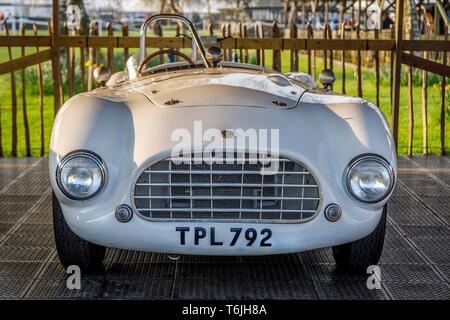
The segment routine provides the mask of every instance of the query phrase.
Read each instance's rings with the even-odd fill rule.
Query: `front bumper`
[[[272,223],[242,223],[190,221],[170,222],[149,222],[135,215],[128,223],[121,223],[116,218],[113,210],[99,214],[100,208],[96,206],[88,210],[83,210],[61,203],[64,216],[71,229],[83,239],[103,246],[134,250],[181,254],[216,255],[261,255],[291,253],[337,245],[357,240],[369,234],[377,225],[382,213],[382,208],[376,209],[365,209],[355,206],[342,206],[343,212],[341,219],[336,222],[330,222],[324,216],[322,207],[320,212],[313,220],[303,223],[288,224]],[[250,247],[243,233],[249,228],[254,228],[258,235],[257,240]],[[260,232],[264,229],[270,229],[272,233],[268,246],[261,247],[260,242],[263,237]],[[206,236],[195,243],[194,238],[194,228],[203,228],[207,231]],[[234,236],[230,228],[242,228],[243,232],[234,246],[230,246]],[[191,228],[185,235],[185,243],[181,245],[180,232],[175,230],[180,227]],[[215,228],[213,242],[223,245],[211,245],[211,228]],[[329,199],[324,198],[324,203],[329,203]]]

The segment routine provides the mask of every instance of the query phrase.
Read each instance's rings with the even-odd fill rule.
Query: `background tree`
[[[62,6],[62,10],[63,20],[59,21],[63,22],[67,20],[66,15],[66,11],[69,6],[74,5],[75,5],[79,7],[81,11],[81,16],[80,27],[84,34],[88,29],[89,21],[89,17],[85,8],[83,0],[66,0],[64,4]],[[61,26],[64,23],[60,23]]]

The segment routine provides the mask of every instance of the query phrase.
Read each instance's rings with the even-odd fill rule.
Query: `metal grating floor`
[[[51,202],[47,158],[32,158],[0,159],[0,283],[0,299],[446,299],[450,299],[450,158],[437,156],[399,157],[399,181],[394,195],[389,203],[387,232],[384,252],[380,263],[382,284],[381,289],[368,289],[366,285],[367,276],[344,275],[336,273],[330,248],[296,254],[258,257],[228,257],[184,256],[176,262],[161,254],[108,249],[104,263],[105,273],[100,275],[82,276],[82,290],[67,290],[66,285],[66,275],[59,263],[55,252],[51,221]]]

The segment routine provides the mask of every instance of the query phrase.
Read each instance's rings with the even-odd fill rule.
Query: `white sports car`
[[[57,115],[52,131],[49,168],[54,195],[53,204],[55,240],[60,261],[64,266],[77,265],[83,270],[92,270],[100,266],[107,247],[178,254],[217,255],[263,255],[291,253],[331,246],[338,267],[344,270],[361,271],[378,262],[382,251],[386,219],[386,204],[393,190],[397,170],[395,146],[386,119],[376,106],[365,100],[333,93],[329,88],[335,76],[330,70],[323,71],[320,78],[326,88],[318,88],[311,76],[302,73],[284,74],[259,66],[223,61],[221,48],[211,47],[206,51],[192,23],[184,17],[173,15],[157,15],[147,20],[141,28],[140,60],[138,65],[130,58],[125,71],[111,75],[105,67],[95,69],[96,80],[103,86],[93,91],[76,95],[66,102]],[[196,61],[175,50],[163,50],[145,56],[145,32],[150,22],[160,19],[178,19],[190,27],[201,61]],[[177,55],[186,60],[145,68],[148,59],[164,53]]]

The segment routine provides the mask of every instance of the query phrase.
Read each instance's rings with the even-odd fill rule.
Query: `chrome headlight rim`
[[[60,190],[64,195],[70,199],[75,200],[90,200],[99,195],[104,188],[106,181],[106,168],[104,162],[101,157],[97,154],[91,151],[85,150],[75,150],[65,155],[59,163],[58,162],[56,173],[56,181],[58,186]],[[67,192],[63,185],[61,181],[61,172],[67,162],[75,158],[80,158],[78,157],[85,158],[92,160],[99,168],[101,173],[101,182],[96,192],[86,197],[77,197]]]
[[[379,203],[386,199],[390,194],[392,190],[395,183],[395,175],[394,170],[392,166],[383,156],[376,154],[361,154],[350,161],[345,170],[344,176],[347,192],[351,195],[353,199],[361,203],[366,204],[374,204]],[[384,196],[374,201],[369,201],[361,199],[355,194],[350,186],[350,181],[349,172],[355,167],[361,163],[369,160],[376,161],[384,166],[388,170],[390,178],[390,182],[387,191]]]

